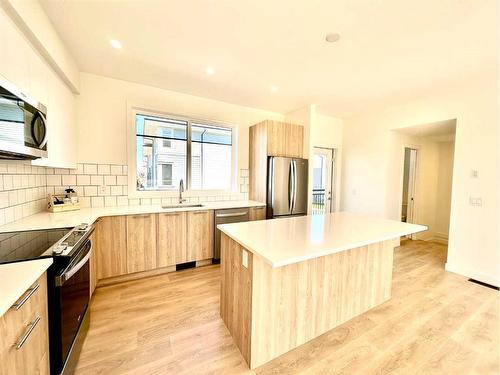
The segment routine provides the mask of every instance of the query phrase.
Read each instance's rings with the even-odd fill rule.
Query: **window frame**
[[[178,185],[171,188],[167,188],[152,190],[138,190],[136,180],[137,169],[136,160],[136,116],[140,115],[171,118],[177,120],[188,122],[187,130],[186,151],[186,181],[184,181],[185,191],[182,196],[188,197],[197,196],[211,196],[225,194],[234,194],[238,193],[237,185],[238,171],[238,143],[239,137],[237,124],[230,124],[215,120],[194,116],[178,115],[158,110],[146,109],[140,106],[133,106],[129,105],[128,108],[127,134],[128,188],[127,194],[129,198],[157,198],[178,196]],[[226,128],[231,130],[231,183],[229,189],[222,190],[212,189],[192,189],[192,146],[192,123],[199,123],[216,127]]]

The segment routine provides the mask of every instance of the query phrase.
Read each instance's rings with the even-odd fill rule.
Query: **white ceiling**
[[[496,0],[308,0],[118,0],[81,1],[71,0],[41,0],[43,7],[80,67],[84,71],[234,103],[281,112],[287,112],[312,103],[318,104],[322,112],[338,116],[348,115],[393,100],[397,100],[476,72],[497,61],[497,25]],[[338,43],[331,44],[324,42],[325,34],[338,31],[343,35]],[[123,50],[113,50],[109,44],[109,38],[122,41]],[[204,73],[207,66],[214,67],[216,74],[209,77]],[[280,90],[274,94],[269,91],[273,84]]]
[[[446,141],[454,139],[456,131],[456,119],[447,120],[418,125],[396,129],[397,132],[409,135],[421,137],[426,137],[431,138],[436,141]]]

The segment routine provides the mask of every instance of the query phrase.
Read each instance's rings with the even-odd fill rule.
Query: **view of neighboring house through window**
[[[189,189],[196,190],[230,190],[232,183],[232,129],[202,122],[193,122],[185,119],[136,114],[136,147],[137,191],[171,189],[177,189],[181,178]],[[192,180],[188,181],[190,175]],[[190,132],[191,137],[187,138]]]
[[[192,185],[192,189],[199,190],[229,190],[231,187],[232,167],[232,134],[231,129],[196,123],[192,123],[191,133],[192,149],[191,165]]]

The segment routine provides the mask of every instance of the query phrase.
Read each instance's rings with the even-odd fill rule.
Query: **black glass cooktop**
[[[52,256],[47,250],[71,230],[71,228],[66,228],[62,229],[57,229],[30,231],[0,233],[0,264],[23,261]]]

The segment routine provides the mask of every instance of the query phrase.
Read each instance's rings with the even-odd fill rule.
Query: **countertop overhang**
[[[321,215],[316,215],[282,218],[277,219],[218,225],[219,229],[252,253],[261,257],[274,268],[296,263],[347,250],[397,238],[407,235],[428,230],[426,226],[379,218],[367,215],[343,212]]]

